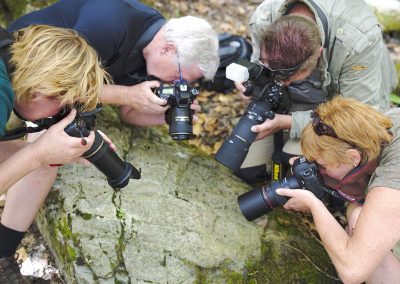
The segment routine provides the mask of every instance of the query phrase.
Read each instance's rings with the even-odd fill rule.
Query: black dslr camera
[[[95,139],[93,144],[90,149],[83,154],[83,157],[88,160],[107,177],[107,180],[110,186],[114,188],[124,188],[129,182],[129,178],[140,179],[141,175],[140,171],[138,170],[128,162],[122,160],[116,153],[116,152],[110,149],[108,143],[103,138],[99,132],[95,131]],[[82,142],[85,142],[84,137],[89,136],[91,131],[95,130],[96,118],[95,114],[101,111],[101,107],[98,106],[95,110],[88,112],[77,112],[75,119],[69,125],[65,127],[65,132],[69,135],[75,137],[82,137]],[[47,129],[67,116],[71,110],[70,108],[65,108],[58,114],[50,118],[46,118],[33,122],[38,125],[37,131]],[[31,130],[27,132],[36,132]]]
[[[264,186],[254,189],[239,196],[238,201],[239,206],[242,213],[248,221],[252,221],[271,211],[275,207],[284,205],[288,201],[288,197],[277,194],[275,189],[282,188],[297,189],[304,188],[312,192],[316,197],[320,199],[327,193],[338,197],[336,192],[331,189],[326,187],[320,175],[316,164],[308,161],[305,157],[302,156],[294,161],[294,163],[292,167],[293,175],[271,183],[270,186]]]
[[[276,113],[285,113],[282,102],[284,91],[282,84],[274,79],[274,77],[269,70],[258,64],[243,60],[236,63],[230,64],[226,69],[226,77],[237,82],[242,82],[246,89],[245,95],[253,97],[253,99],[249,104],[245,112],[232,132],[216,153],[215,159],[229,168],[235,171],[239,170],[248,152],[250,146],[254,141],[257,133],[251,131],[251,126],[261,124],[267,119],[273,119]]]
[[[175,81],[173,85],[165,84],[167,83],[160,82],[160,87],[155,90],[155,94],[159,97],[166,100],[171,107],[171,108],[167,110],[165,115],[166,121],[169,125],[169,133],[173,140],[185,140],[190,139],[193,135],[192,121],[193,115],[190,106],[199,93],[198,89],[190,86],[185,80],[178,80],[180,81]]]

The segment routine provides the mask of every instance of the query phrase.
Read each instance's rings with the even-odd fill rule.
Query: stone
[[[100,129],[110,137],[117,146],[119,155],[142,170],[141,180],[131,180],[128,186],[119,190],[110,189],[103,174],[94,167],[84,168],[78,165],[63,166],[60,171],[55,185],[37,219],[38,227],[53,253],[67,283],[238,283],[252,279],[263,279],[264,283],[281,283],[287,279],[294,280],[322,277],[320,273],[308,262],[296,260],[303,257],[292,247],[301,247],[310,258],[317,257],[323,268],[334,274],[334,270],[322,246],[313,237],[298,230],[296,218],[290,221],[291,215],[278,209],[260,222],[248,222],[242,215],[237,203],[237,197],[251,188],[232,174],[229,170],[205,154],[183,142],[172,141],[165,128],[132,128],[121,125],[116,110],[107,106],[99,124]]]

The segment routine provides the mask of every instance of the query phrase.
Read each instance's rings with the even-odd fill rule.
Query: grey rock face
[[[237,206],[237,196],[251,189],[225,167],[196,149],[180,142],[172,141],[165,128],[131,128],[121,125],[117,112],[110,107],[106,107],[99,119],[99,129],[106,133],[117,146],[119,155],[142,170],[141,180],[130,180],[129,185],[119,191],[110,188],[104,175],[93,166],[87,168],[77,165],[64,166],[59,172],[59,176],[43,208],[36,219],[39,228],[54,255],[67,283],[196,283],[264,283],[336,283],[337,275],[322,245],[299,214],[290,213],[277,209],[255,222],[247,222]]]
[[[173,141],[159,129],[131,129],[121,126],[115,128],[105,123],[107,133],[121,151],[130,148],[125,159],[142,170],[142,178],[138,180],[131,180],[128,186],[120,190],[114,190],[109,187],[104,176],[94,167],[86,168],[76,165],[63,167],[45,207],[38,218],[39,227],[51,244],[68,282],[73,283],[114,283],[118,281],[124,283],[195,283],[199,269],[208,271],[205,276],[213,282],[224,282],[223,271],[242,271],[248,259],[259,259],[261,252],[261,229],[253,224],[246,221],[241,214],[236,201],[238,195],[250,189],[225,168],[210,158],[194,149]],[[111,111],[111,120],[117,121],[117,117]]]

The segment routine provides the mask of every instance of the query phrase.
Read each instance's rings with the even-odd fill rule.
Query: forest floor
[[[198,98],[203,110],[197,114],[198,120],[194,125],[193,133],[197,136],[188,143],[197,146],[210,155],[214,155],[240,118],[245,106],[235,91],[226,94],[202,90]],[[153,6],[157,9],[163,12],[166,18],[177,17],[188,15],[203,17],[209,21],[218,33],[228,32],[232,34],[240,35],[245,37],[250,41],[248,30],[248,22],[252,13],[261,1],[257,0],[252,1],[232,0],[211,0],[189,1],[156,1]],[[63,282],[60,276],[60,272],[54,262],[54,260],[36,226],[32,225],[18,251],[19,259],[22,263],[21,272],[26,275],[33,275],[38,277],[36,283],[40,283],[46,280],[46,283],[58,284]],[[391,37],[387,37],[388,46],[395,60],[400,62],[400,42],[398,38]],[[342,212],[339,211],[335,213],[342,224],[346,224]],[[0,215],[2,210],[2,204],[0,200]]]

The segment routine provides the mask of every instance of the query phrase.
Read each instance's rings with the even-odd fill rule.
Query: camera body
[[[166,121],[169,125],[169,134],[173,140],[185,140],[190,139],[193,135],[193,129],[192,125],[193,115],[190,106],[196,98],[199,93],[198,89],[191,86],[184,80],[178,80],[180,81],[175,81],[173,85],[166,84],[162,82],[160,83],[160,87],[155,90],[155,94],[159,97],[166,100],[171,107],[171,108],[167,110],[165,115]]]
[[[280,82],[276,81],[267,69],[260,65],[246,60],[242,60],[237,63],[230,64],[226,69],[226,77],[236,82],[242,82],[246,89],[245,95],[253,98],[242,116],[230,135],[222,145],[216,154],[215,159],[234,171],[238,171],[247,155],[249,148],[254,141],[257,133],[251,131],[251,126],[261,124],[267,119],[274,119],[276,113],[284,113],[283,108],[281,108],[284,92],[283,86]]]
[[[242,213],[248,221],[252,221],[268,213],[276,207],[284,205],[288,201],[288,197],[277,194],[275,189],[282,188],[297,189],[304,188],[312,192],[317,198],[321,199],[327,192],[332,192],[324,184],[323,180],[321,177],[316,164],[308,161],[305,157],[302,156],[295,160],[292,167],[293,176],[287,177],[271,183],[270,187],[266,185],[259,188],[256,188],[239,196],[238,201],[239,206]]]
[[[75,137],[85,137],[89,136],[91,131],[95,130],[96,122],[96,118],[95,114],[101,111],[101,107],[97,107],[95,110],[88,112],[77,112],[77,113],[74,120],[67,126],[66,125],[65,132],[69,135]]]

